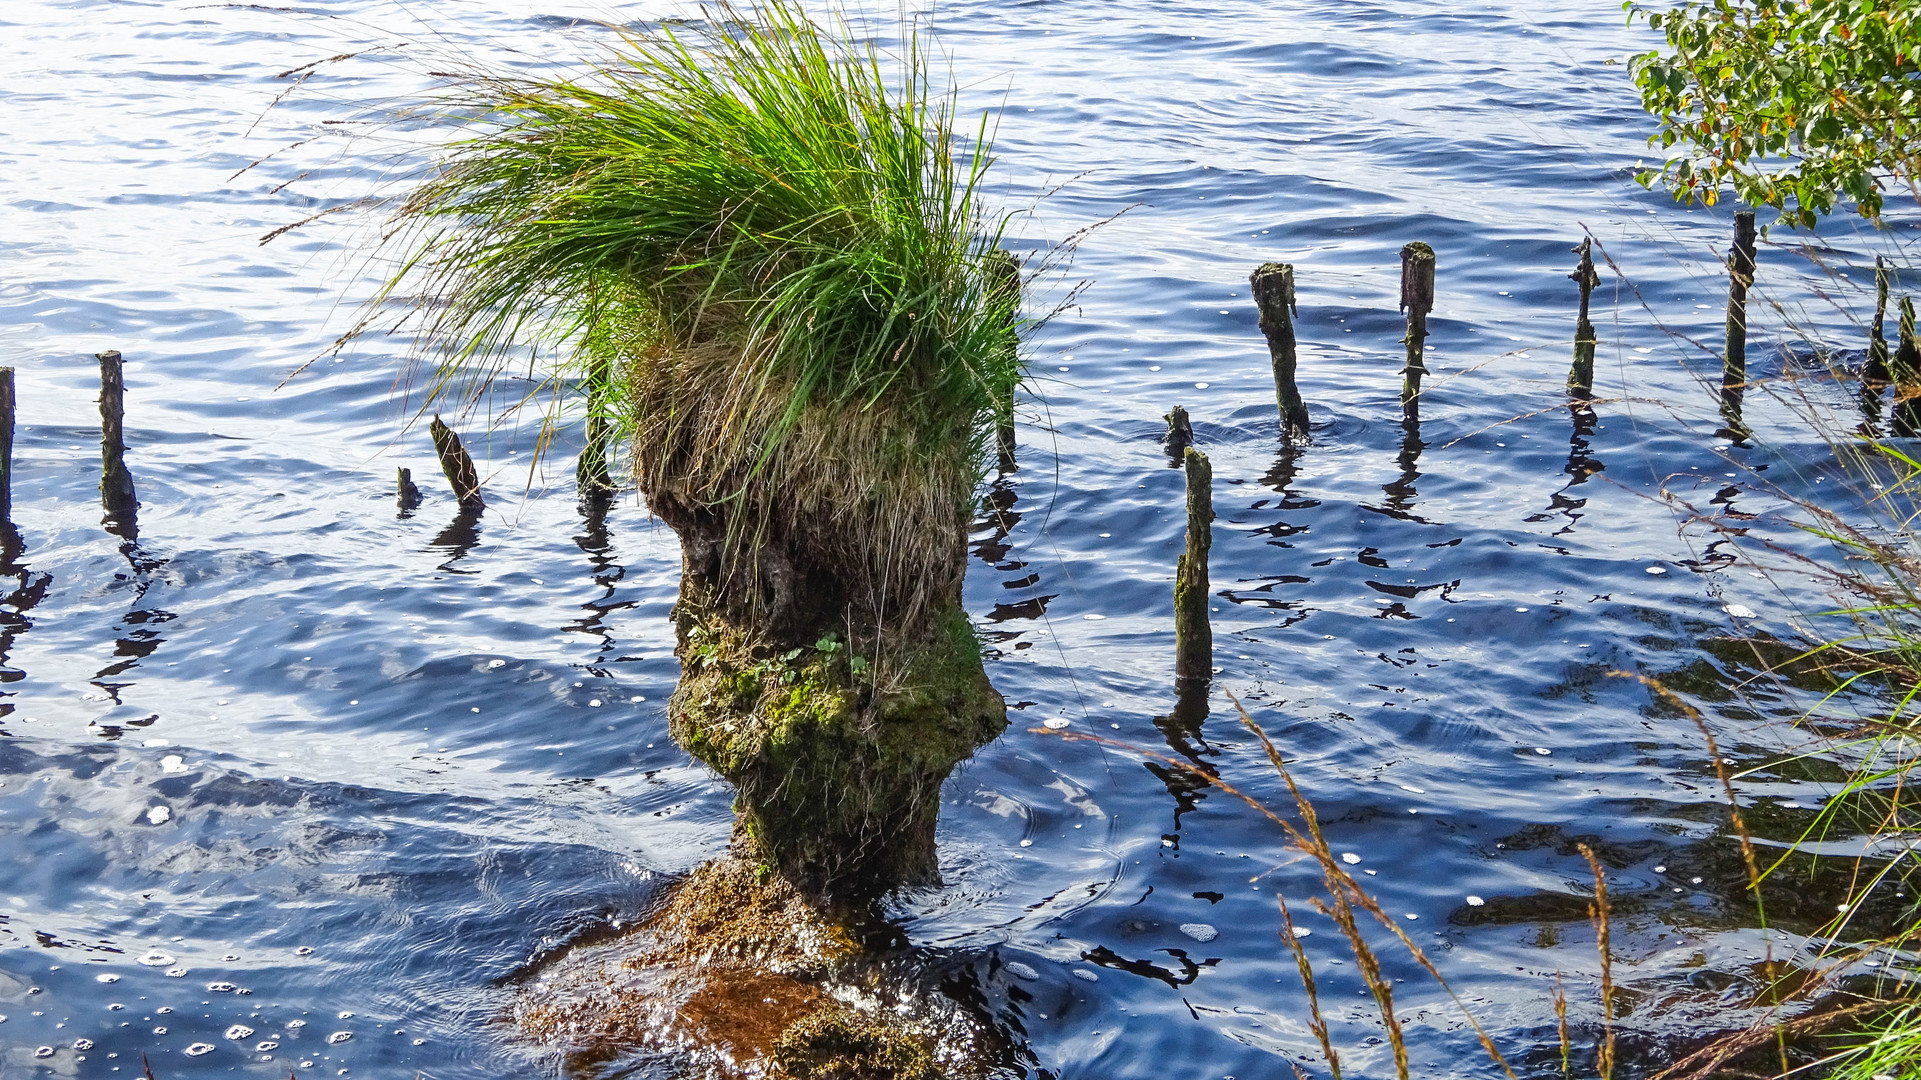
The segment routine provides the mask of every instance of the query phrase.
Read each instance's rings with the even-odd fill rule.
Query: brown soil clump
[[[879,965],[864,962],[852,931],[809,903],[792,885],[748,862],[726,857],[697,868],[638,929],[616,941],[570,950],[525,985],[514,1018],[528,1037],[563,1049],[579,1070],[636,1050],[670,1054],[683,1064],[683,1075],[711,1080],[926,1080],[985,1076],[981,1048],[990,1039],[984,1024],[938,995],[890,982]]]

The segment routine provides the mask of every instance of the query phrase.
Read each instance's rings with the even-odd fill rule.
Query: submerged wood
[[[101,372],[101,393],[99,402],[102,424],[102,469],[100,489],[106,524],[129,530],[134,527],[138,503],[132,478],[125,462],[123,357],[118,350],[108,350],[97,355]]]
[[[1576,270],[1569,275],[1579,286],[1579,309],[1574,345],[1573,360],[1568,381],[1569,393],[1579,399],[1592,398],[1595,356],[1597,343],[1596,332],[1590,320],[1590,299],[1592,290],[1601,282],[1594,268],[1591,252],[1592,238],[1588,237],[1574,250],[1581,256]]]
[[[1889,276],[1884,257],[1877,255],[1875,275],[1876,295],[1875,311],[1871,327],[1867,360],[1862,373],[1865,380],[1886,381],[1890,379],[1890,354],[1885,332],[1885,316],[1889,295]]]
[[[484,507],[479,478],[475,464],[456,433],[436,414],[430,425],[430,434],[443,472],[450,484],[462,510],[478,510]]]
[[[1425,243],[1416,241],[1405,245],[1401,252],[1402,272],[1400,303],[1406,319],[1406,360],[1403,370],[1402,404],[1405,418],[1417,420],[1422,377],[1427,373],[1424,360],[1427,320],[1434,303],[1436,259],[1433,249]]]
[[[1742,399],[1746,384],[1747,296],[1756,273],[1756,247],[1755,214],[1751,211],[1740,211],[1735,214],[1735,234],[1728,260],[1730,278],[1726,324],[1726,339],[1721,397],[1721,413],[1732,433],[1745,433],[1742,417]]]
[[[1268,343],[1282,431],[1287,438],[1306,438],[1310,432],[1308,411],[1297,386],[1297,344],[1293,323],[1296,313],[1294,268],[1291,264],[1267,263],[1256,269],[1250,276],[1251,291],[1259,314],[1259,325]]]
[[[1209,555],[1211,547],[1211,524],[1214,518],[1211,502],[1212,464],[1203,452],[1188,446],[1184,453],[1187,521],[1185,550],[1178,560],[1174,594],[1176,650],[1175,674],[1179,684],[1212,679],[1212,639],[1210,617]]]

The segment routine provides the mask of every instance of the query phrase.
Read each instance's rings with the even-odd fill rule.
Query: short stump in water
[[[940,787],[953,769],[1006,727],[1005,703],[985,677],[978,640],[964,613],[955,608],[937,619],[923,641],[863,658],[828,637],[816,645],[763,655],[723,621],[683,613],[680,653],[685,673],[669,705],[670,730],[677,743],[737,786],[737,833],[744,858],[769,866],[812,895],[858,901],[898,885],[938,882],[934,837]]]

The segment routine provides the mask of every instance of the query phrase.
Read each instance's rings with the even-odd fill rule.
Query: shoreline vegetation
[[[430,177],[399,203],[386,241],[403,266],[370,308],[413,296],[412,330],[438,350],[432,397],[481,392],[515,349],[536,344],[570,353],[590,404],[582,499],[606,498],[620,459],[651,510],[680,536],[684,576],[673,616],[683,676],[668,709],[673,739],[737,789],[733,852],[695,870],[632,935],[570,951],[528,981],[517,1020],[529,1038],[567,1046],[582,1068],[636,1046],[686,1050],[711,1074],[919,1080],[1023,1067],[989,1021],[910,975],[912,950],[887,930],[878,905],[892,889],[939,882],[933,838],[941,783],[1008,723],[960,598],[967,527],[990,451],[1012,468],[1011,405],[1023,378],[1020,267],[1001,248],[1001,224],[979,201],[991,154],[991,119],[966,133],[918,26],[886,54],[838,21],[816,24],[790,0],[708,6],[706,22],[635,30],[575,80],[457,72],[446,108],[465,123]],[[1641,672],[1652,701],[1698,726],[1759,929],[1783,912],[1810,945],[1794,962],[1767,952],[1762,1018],[1684,1048],[1640,1046],[1625,1023],[1609,921],[1629,898],[1610,892],[1607,852],[1573,843],[1590,870],[1600,978],[1593,1023],[1570,1023],[1569,991],[1553,981],[1558,1046],[1501,1047],[1456,997],[1493,1073],[1709,1080],[1711,1076],[1816,1075],[1861,1080],[1921,1077],[1921,1010],[1914,993],[1921,824],[1903,793],[1916,761],[1914,703],[1921,695],[1921,563],[1911,535],[1921,464],[1879,434],[1823,429],[1841,463],[1875,493],[1858,506],[1821,504],[1777,490],[1842,557],[1839,563],[1793,555],[1772,565],[1845,599],[1799,628],[1804,640],[1742,639],[1755,678],[1816,701],[1803,719],[1812,759],[1845,772],[1839,792],[1794,833],[1748,809],[1734,765],[1684,691]],[[1913,179],[1914,17],[1874,0],[1719,0],[1646,15],[1674,51],[1637,58],[1634,70],[1671,161],[1642,178],[1713,206],[1724,186],[1804,227],[1844,203],[1877,217],[1882,178]],[[1453,998],[1438,966],[1340,863],[1279,748],[1244,708],[1239,714],[1294,800],[1290,817],[1190,762],[1089,735],[1035,730],[1122,749],[1242,799],[1320,868],[1324,890],[1306,904],[1335,922],[1367,986],[1401,1078],[1435,1063],[1411,1061],[1380,948],[1401,948]],[[1435,276],[1432,248],[1405,249],[1407,455],[1418,456],[1421,359]],[[1265,308],[1286,438],[1309,438],[1306,407],[1293,387],[1292,266],[1270,264],[1287,285]],[[1737,363],[1755,267],[1752,231],[1731,260],[1726,437],[1745,441],[1740,395],[1758,386]],[[1295,964],[1326,1073],[1339,1080],[1342,1062],[1288,898],[1278,898],[1279,943]],[[1594,335],[1586,298],[1599,279],[1583,242],[1570,409],[1591,424]],[[1811,115],[1809,83],[1859,77],[1871,43],[1892,66],[1856,104]],[[1900,403],[1921,393],[1921,369],[1856,370],[1850,351],[1820,344],[1834,371]],[[1743,542],[1739,523],[1680,505],[1683,523]],[[1206,658],[1185,665],[1184,707],[1205,712]],[[1186,601],[1205,633],[1205,534],[1189,537],[1202,576]],[[1831,705],[1883,702],[1885,716],[1837,723]],[[1797,890],[1836,910],[1816,928],[1787,894]],[[1799,154],[1798,170],[1748,164]],[[1172,443],[1207,480],[1206,457]],[[1878,956],[1872,976],[1843,969]]]

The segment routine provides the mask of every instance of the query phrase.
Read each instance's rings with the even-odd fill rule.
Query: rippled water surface
[[[1757,534],[1791,537],[1747,469],[1809,492],[1831,483],[1821,443],[1764,396],[1753,407],[1762,448],[1726,447],[1695,376],[1719,330],[1727,214],[1681,209],[1631,183],[1647,129],[1621,60],[1652,41],[1611,3],[1310,0],[1291,4],[964,0],[933,12],[969,109],[1001,107],[995,197],[1017,211],[1011,246],[1035,250],[1105,219],[1035,303],[1087,286],[1031,343],[1020,469],[987,493],[966,593],[1016,723],[947,784],[940,837],[946,886],[897,901],[908,936],[970,969],[1036,1069],[1064,1077],[1272,1077],[1319,1060],[1273,895],[1309,896],[1318,876],[1252,811],[1157,763],[1036,732],[1048,719],[1197,762],[1270,802],[1287,797],[1223,693],[1240,695],[1290,756],[1333,841],[1501,1043],[1532,1069],[1557,1068],[1549,990],[1561,971],[1579,1033],[1598,1017],[1583,838],[1611,868],[1628,1029],[1656,1045],[1740,995],[1764,942],[1750,929],[1700,732],[1616,669],[1661,675],[1708,711],[1730,757],[1762,758],[1788,738],[1718,686],[1736,674],[1725,637],[1820,600],[1778,591],[1654,497],[1665,484],[1702,507],[1745,503]],[[207,1074],[492,1077],[553,1067],[501,1027],[513,972],[565,941],[641,910],[662,884],[725,847],[730,791],[667,739],[678,543],[631,495],[602,518],[581,513],[571,485],[572,431],[541,465],[519,382],[462,419],[493,500],[477,530],[462,531],[404,395],[402,341],[323,356],[374,282],[362,259],[370,215],[329,214],[262,244],[268,232],[379,193],[418,159],[392,127],[358,138],[351,123],[429,86],[432,56],[471,53],[533,67],[586,55],[608,32],[582,19],[647,20],[671,9],[558,0],[339,0],[254,5],[172,0],[6,0],[0,14],[0,357],[19,371],[15,515],[27,543],[0,608],[0,1076],[138,1074],[141,1053],[164,1080]],[[1170,579],[1183,534],[1182,480],[1157,443],[1163,411],[1180,403],[1216,466],[1216,691],[1207,720],[1172,719]],[[1284,447],[1246,273],[1269,258],[1296,262],[1311,446]],[[1879,241],[1839,226],[1826,239],[1832,277],[1784,246],[1763,246],[1763,294],[1840,337],[1853,332],[1815,284],[1849,304]],[[95,351],[126,353],[130,460],[143,506],[134,546],[99,528]],[[1439,252],[1430,387],[1418,443],[1399,426],[1398,248],[1414,239]],[[1296,903],[1350,1075],[1391,1075],[1377,1016],[1334,929]],[[1570,248],[1588,228],[1616,262],[1596,296],[1602,403],[1591,431],[1572,430],[1562,391],[1573,321]],[[1417,1061],[1428,1076],[1478,1068],[1472,1033],[1411,963],[1384,949]],[[1745,790],[1781,815],[1819,802],[1818,786],[1762,773]],[[390,483],[397,464],[422,477],[427,504],[397,517]],[[1784,314],[1759,304],[1756,338],[1777,339]],[[1813,909],[1778,913],[1784,929],[1812,929]]]

